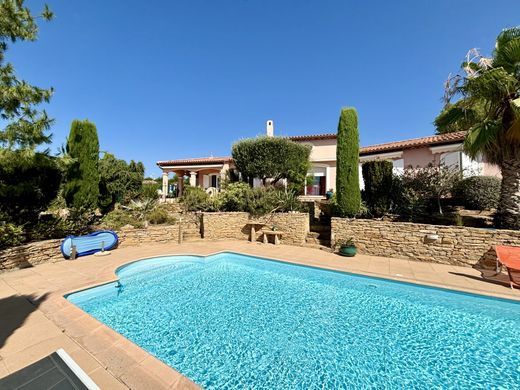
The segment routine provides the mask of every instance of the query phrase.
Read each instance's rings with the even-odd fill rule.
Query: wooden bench
[[[277,231],[262,231],[263,235],[263,243],[266,244],[268,243],[268,236],[274,236],[274,245],[278,245],[280,243],[280,239],[279,239],[284,233],[285,232]]]

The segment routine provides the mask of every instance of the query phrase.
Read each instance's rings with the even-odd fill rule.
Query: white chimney
[[[273,120],[267,120],[266,125],[266,133],[267,137],[273,137],[274,133],[274,125]]]

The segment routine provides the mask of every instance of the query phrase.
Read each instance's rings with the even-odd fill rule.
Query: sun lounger
[[[37,389],[88,390],[101,390],[92,380],[63,349],[59,350],[9,375],[4,378],[0,379],[0,389],[24,390]]]
[[[510,283],[511,288],[518,287],[520,288],[520,247],[506,246],[496,246],[495,248],[497,255],[497,261],[502,265],[506,267],[509,275]]]

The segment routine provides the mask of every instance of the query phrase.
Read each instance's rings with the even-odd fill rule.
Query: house
[[[456,167],[462,171],[463,175],[477,175],[500,176],[500,171],[498,167],[488,163],[481,158],[473,160],[462,151],[462,144],[465,136],[465,132],[452,133],[405,140],[368,146],[360,148],[360,187],[364,188],[361,172],[361,166],[363,162],[374,160],[387,160],[392,161],[395,174],[403,171],[405,167],[424,167],[430,164]],[[312,183],[304,188],[304,196],[308,198],[322,198],[329,189],[335,190],[336,172],[336,134],[319,134],[315,135],[288,136],[293,141],[311,146],[311,168],[308,175],[312,177]],[[168,175],[172,172],[181,177],[188,177],[190,185],[196,185],[206,189],[213,188],[218,191],[220,183],[229,169],[234,167],[232,157],[207,157],[201,158],[160,161],[156,162],[163,172],[163,194],[166,194]],[[266,127],[266,136],[274,136],[273,120],[268,120]],[[183,180],[179,182],[179,194],[182,194]]]

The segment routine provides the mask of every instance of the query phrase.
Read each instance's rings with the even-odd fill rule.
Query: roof
[[[400,141],[380,144],[378,144],[360,148],[360,155],[365,155],[377,153],[395,151],[407,149],[411,149],[420,147],[429,146],[449,144],[463,141],[467,132],[462,131],[461,132],[457,132],[431,136]]]
[[[232,158],[228,156],[226,157],[206,157],[202,158],[184,159],[169,160],[161,161],[157,161],[157,165],[161,167],[165,166],[180,165],[184,165],[188,166],[190,165],[213,164],[223,164],[227,163],[232,162]]]
[[[428,146],[441,145],[449,144],[463,141],[466,135],[466,131],[457,132],[405,140],[401,141],[378,144],[360,148],[360,155],[366,155],[410,149]],[[210,157],[189,159],[171,160],[157,162],[157,166],[188,165],[213,164],[223,164],[233,162],[232,157]],[[318,140],[336,139],[336,134],[320,134],[316,135],[289,136],[288,138],[296,142],[300,142]]]

